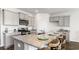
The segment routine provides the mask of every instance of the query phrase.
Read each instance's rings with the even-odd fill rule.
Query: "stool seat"
[[[60,43],[59,39],[55,39],[49,43],[48,46],[51,50],[51,48],[54,49],[52,48],[57,49],[59,48],[57,47],[61,44]]]

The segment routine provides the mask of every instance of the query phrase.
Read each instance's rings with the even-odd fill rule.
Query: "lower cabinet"
[[[18,40],[14,40],[14,50],[35,50],[39,49],[31,45],[24,43],[23,42]]]
[[[39,49],[33,46],[28,44],[24,44],[24,50],[36,50]]]
[[[24,50],[24,43],[23,42],[18,40],[14,40],[14,50]]]

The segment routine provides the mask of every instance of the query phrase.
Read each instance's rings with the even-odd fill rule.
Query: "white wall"
[[[75,10],[77,11],[74,11],[71,15],[70,28],[70,32],[71,30],[70,35],[70,40],[73,41],[79,42],[79,10]]]
[[[1,43],[1,8],[0,10],[0,45]]]
[[[36,18],[35,17],[36,23],[37,32],[41,31],[39,30],[44,30],[46,33],[48,30],[48,26],[49,18],[49,14],[45,14],[41,13],[43,14],[38,14],[35,16]]]

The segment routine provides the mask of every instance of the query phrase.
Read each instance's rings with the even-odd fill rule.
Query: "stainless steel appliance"
[[[19,19],[19,25],[23,25],[28,26],[29,22],[29,20],[27,20]]]
[[[27,34],[25,33],[30,34],[30,30],[29,32],[28,28],[22,28],[17,30],[19,31],[17,32],[21,32],[21,35],[25,35]]]

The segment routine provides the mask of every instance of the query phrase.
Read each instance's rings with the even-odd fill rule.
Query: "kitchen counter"
[[[46,45],[47,44],[52,41],[52,40],[57,38],[60,34],[56,35],[58,34],[51,36],[48,35],[48,40],[40,40],[38,39],[36,34],[30,34],[28,35],[21,35],[11,36],[16,40],[17,40],[21,41],[26,44],[28,44],[35,47],[40,49],[41,48],[45,47]]]

